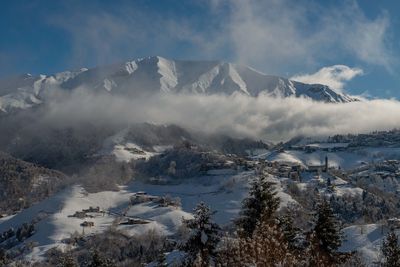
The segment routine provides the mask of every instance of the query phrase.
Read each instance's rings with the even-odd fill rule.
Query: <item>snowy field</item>
[[[346,237],[342,245],[339,250],[344,252],[357,250],[363,257],[363,259],[368,266],[375,266],[379,259],[381,255],[380,254],[381,246],[385,236],[389,230],[387,226],[380,224],[366,224],[364,225],[355,225],[347,227],[343,231]],[[397,230],[395,234],[400,235],[400,230]]]
[[[37,245],[27,257],[33,260],[41,258],[46,250],[53,247],[64,247],[63,240],[70,237],[74,232],[88,234],[103,232],[117,220],[131,218],[145,220],[147,224],[124,225],[118,226],[131,234],[144,233],[152,228],[163,234],[169,235],[174,234],[182,222],[182,218],[190,218],[192,209],[201,201],[205,201],[216,212],[215,219],[221,225],[230,223],[232,218],[236,216],[241,206],[241,201],[247,194],[248,179],[253,176],[253,172],[245,172],[232,175],[230,169],[225,176],[222,172],[218,175],[199,177],[185,181],[180,184],[168,185],[154,185],[136,181],[126,186],[122,187],[120,191],[107,191],[96,193],[87,193],[81,186],[77,185],[67,189],[11,217],[3,218],[0,224],[0,232],[6,231],[11,227],[15,228],[25,223],[36,219],[40,221],[36,224],[36,233],[25,242],[33,241]],[[152,202],[130,205],[130,198],[137,192],[145,192],[150,196],[163,196],[180,197],[183,209],[170,206],[162,207]],[[77,212],[91,207],[99,207],[101,212],[88,212],[89,218],[70,217]],[[93,222],[94,226],[88,227],[80,226],[85,221]]]
[[[254,175],[253,171],[242,172],[234,174],[231,170],[219,170],[207,176],[197,177],[183,181],[179,184],[163,185],[150,184],[139,181],[135,181],[126,186],[121,187],[121,191],[105,191],[97,193],[87,193],[81,186],[77,185],[67,189],[9,218],[3,218],[0,224],[0,232],[6,231],[11,227],[17,227],[38,218],[39,222],[36,225],[36,233],[25,241],[33,241],[37,245],[27,258],[34,260],[40,259],[48,248],[57,247],[62,248],[66,245],[62,242],[74,233],[84,233],[85,235],[102,232],[118,220],[137,219],[146,221],[146,224],[123,225],[117,226],[131,234],[140,234],[152,229],[166,235],[173,235],[182,223],[182,218],[191,218],[191,212],[199,202],[203,201],[215,211],[214,220],[222,226],[230,224],[241,208],[241,200],[247,196],[249,181]],[[131,205],[130,198],[139,192],[145,192],[148,197],[164,196],[179,197],[183,207],[161,206],[152,201]],[[295,202],[288,194],[284,193],[279,179],[273,178],[277,185],[278,195],[281,199],[281,207],[285,206],[290,202]],[[82,218],[70,217],[75,213],[91,207],[95,208],[99,207],[100,212],[87,212],[90,217]],[[85,221],[93,222],[94,226],[88,227],[80,226]]]

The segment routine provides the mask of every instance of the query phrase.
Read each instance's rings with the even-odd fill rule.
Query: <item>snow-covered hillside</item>
[[[32,260],[38,260],[42,258],[47,250],[54,247],[65,248],[65,240],[75,233],[87,235],[104,232],[112,225],[118,225],[118,228],[132,235],[137,234],[142,234],[149,230],[155,230],[161,234],[168,235],[174,235],[178,230],[183,218],[192,218],[191,214],[196,204],[202,201],[206,203],[216,211],[214,218],[221,226],[230,224],[237,215],[241,207],[241,200],[247,195],[250,178],[254,176],[254,171],[236,172],[228,169],[211,171],[205,176],[189,179],[179,184],[152,184],[135,181],[128,185],[121,187],[121,191],[104,191],[96,193],[88,193],[79,185],[73,186],[15,215],[1,220],[0,227],[0,233],[36,220],[35,233],[23,243],[35,242],[35,246],[32,252],[28,253],[27,257]],[[273,179],[277,184],[278,195],[282,200],[281,207],[285,207],[289,202],[296,202],[288,194],[284,193],[279,180]],[[182,206],[162,205],[159,199],[166,196],[172,199],[179,198]],[[83,227],[85,221],[94,224]],[[135,221],[137,223],[129,223],[129,219]]]
[[[394,142],[386,144],[380,143],[376,146],[374,142],[371,145],[367,143],[363,145],[355,145],[349,141],[345,142],[332,142],[323,137],[318,137],[312,138],[308,137],[289,141],[282,146],[275,149],[262,151],[252,154],[253,159],[264,159],[268,161],[275,161],[292,164],[299,164],[305,167],[309,165],[319,165],[324,163],[325,157],[329,158],[329,166],[346,170],[351,170],[365,165],[369,162],[374,162],[385,160],[400,160],[400,145]],[[393,137],[389,140],[393,141],[395,138]]]
[[[25,242],[36,242],[35,250],[28,256],[38,260],[48,249],[56,246],[64,247],[63,241],[76,232],[90,234],[104,231],[114,224],[119,222],[119,228],[123,229],[131,234],[140,233],[153,229],[163,234],[170,235],[175,234],[182,222],[182,218],[191,218],[190,213],[198,202],[204,201],[210,205],[217,211],[216,220],[222,224],[228,224],[240,209],[242,197],[246,196],[248,179],[252,176],[252,172],[245,172],[234,175],[230,172],[219,172],[219,174],[195,178],[178,185],[160,185],[148,184],[136,181],[124,187],[119,191],[106,191],[95,193],[88,193],[80,186],[73,186],[11,217],[2,219],[0,226],[0,232],[7,231],[10,227],[15,228],[32,221],[37,221],[36,228],[36,233]],[[183,207],[163,206],[156,201],[142,201],[138,203],[132,202],[132,198],[137,192],[146,192],[145,197],[149,199],[166,196],[179,197]],[[123,220],[138,219],[142,223],[124,224]],[[90,212],[86,212],[84,217],[79,217],[78,213],[91,208],[95,209]],[[92,226],[85,227],[81,225],[86,221],[94,222]]]
[[[382,241],[392,221],[400,217],[398,206],[400,163],[400,149],[397,141],[399,132],[374,134],[365,142],[353,141],[360,139],[356,136],[294,139],[287,143],[267,146],[260,146],[247,142],[240,142],[240,147],[249,153],[247,157],[201,146],[191,134],[183,129],[172,125],[155,125],[147,123],[134,125],[116,132],[100,142],[93,156],[104,160],[91,168],[90,175],[83,176],[64,190],[53,194],[48,198],[18,210],[16,214],[9,213],[1,214],[0,223],[1,244],[14,258],[43,259],[50,248],[68,246],[71,235],[82,236],[89,239],[94,236],[106,235],[111,228],[119,230],[130,237],[138,236],[152,230],[176,241],[181,230],[182,218],[191,218],[193,209],[200,202],[204,202],[217,212],[212,217],[220,226],[230,228],[242,205],[242,201],[247,195],[253,177],[263,172],[274,185],[280,200],[277,216],[287,213],[296,214],[295,222],[306,233],[311,230],[314,219],[312,215],[319,200],[327,198],[335,214],[344,226],[345,239],[340,248],[343,252],[358,251],[364,261],[371,264],[379,260]],[[133,167],[134,172],[128,172],[130,180],[117,179],[126,173],[116,170]],[[17,231],[24,227],[31,230],[22,238],[18,238]],[[86,180],[92,177],[100,183],[96,186],[87,186]],[[119,185],[122,180],[125,186],[110,187],[111,182]],[[235,142],[227,142],[233,147]],[[216,138],[221,142],[226,139]],[[101,186],[104,181],[110,182]]]
[[[257,96],[261,93],[277,97],[302,96],[319,101],[340,103],[354,101],[355,99],[343,93],[335,91],[327,86],[318,84],[306,84],[275,76],[264,74],[246,66],[217,61],[198,61],[172,60],[160,57],[147,57],[123,63],[75,71],[67,71],[51,75],[45,75],[33,76],[28,74],[0,80],[0,110],[4,112],[15,109],[25,109],[44,101],[44,95],[57,88],[71,90],[81,87],[128,96],[158,92],[171,93],[218,94],[231,94],[236,92],[251,96]]]
[[[140,180],[136,180],[125,186],[120,187],[120,191],[103,191],[95,193],[87,193],[82,186],[75,185],[15,215],[1,219],[0,232],[5,232],[11,227],[16,228],[25,223],[35,222],[35,233],[23,242],[13,248],[20,251],[32,241],[34,245],[32,251],[24,251],[24,257],[33,260],[40,260],[50,248],[56,247],[61,248],[67,247],[66,241],[74,233],[89,235],[104,232],[113,225],[131,235],[139,235],[155,229],[159,233],[169,236],[176,234],[182,223],[182,218],[190,218],[193,209],[197,203],[204,201],[215,211],[214,220],[222,226],[228,226],[237,215],[241,207],[241,200],[248,194],[249,182],[254,175],[254,170],[244,171],[229,169],[210,169],[203,175],[170,182],[157,181],[151,183]],[[327,146],[331,150],[333,145],[312,145],[317,150],[310,153],[298,150],[290,150],[261,154],[257,158],[267,158],[265,171],[270,174],[270,179],[276,184],[275,188],[281,201],[280,209],[290,206],[300,207],[304,204],[300,194],[314,194],[318,188],[319,194],[338,199],[360,199],[364,194],[364,189],[357,186],[348,179],[343,179],[336,176],[338,165],[351,169],[358,166],[362,160],[371,161],[372,157],[366,154],[362,155],[355,151],[341,151],[329,152],[330,167],[332,171],[319,173],[307,170],[308,166],[322,165]],[[340,249],[342,251],[358,251],[366,262],[371,263],[378,259],[382,240],[388,228],[380,222],[375,224],[350,225],[344,229],[345,240]],[[126,151],[127,155],[116,155],[118,160],[128,161],[136,158],[135,153],[139,153],[140,146],[127,143],[124,147],[110,146],[115,154],[117,149]],[[305,167],[300,174],[300,179],[286,173],[287,168],[291,169],[291,164]],[[175,206],[161,201],[163,197],[174,201],[178,197],[180,205]],[[118,143],[118,135],[109,140]],[[333,186],[327,186],[328,180]],[[346,146],[340,144],[341,149]],[[306,201],[315,201],[314,198]]]
[[[342,251],[358,251],[362,255],[365,262],[369,266],[374,266],[378,265],[381,256],[381,248],[385,235],[391,230],[388,226],[384,224],[363,224],[361,225],[355,225],[347,227],[343,231],[346,237],[340,249]],[[400,231],[396,230],[396,234],[398,235]]]

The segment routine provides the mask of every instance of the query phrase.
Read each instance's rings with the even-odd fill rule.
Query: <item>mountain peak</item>
[[[50,75],[44,75],[34,76],[27,74],[2,80],[0,80],[0,109],[4,111],[14,109],[30,107],[37,103],[43,102],[43,92],[59,88],[67,90],[73,90],[79,87],[84,87],[98,91],[103,91],[128,97],[158,92],[171,93],[216,94],[230,95],[234,93],[239,93],[254,97],[263,94],[275,97],[305,97],[318,101],[340,103],[356,101],[353,97],[336,91],[325,85],[301,83],[277,76],[268,75],[247,66],[221,61],[174,60],[159,56],[150,56],[112,65],[102,66],[89,69],[83,68],[76,71],[66,71]]]

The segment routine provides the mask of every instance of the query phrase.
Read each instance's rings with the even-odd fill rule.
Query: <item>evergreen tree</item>
[[[7,266],[8,260],[8,258],[6,250],[4,248],[0,247],[0,267],[5,266]]]
[[[79,266],[76,260],[73,256],[71,252],[68,252],[61,254],[59,258],[59,264],[58,262],[57,266],[62,267],[77,267]]]
[[[329,203],[324,199],[323,199],[317,208],[316,220],[314,229],[314,233],[316,240],[321,248],[330,255],[334,254],[341,244],[341,233],[339,227],[339,223],[334,215],[333,211]]]
[[[157,267],[163,267],[167,266],[166,257],[165,253],[163,252],[161,252],[158,257],[157,260]]]
[[[217,266],[241,267],[244,266],[307,266],[300,257],[304,254],[297,253],[293,250],[289,248],[281,229],[270,221],[264,222],[263,220],[257,224],[252,237],[242,237],[225,239],[219,247],[219,257],[217,260]]]
[[[397,235],[393,232],[395,231],[390,231],[383,242],[381,250],[384,258],[383,259],[383,263],[382,265],[386,267],[399,267],[400,265],[400,248]]]
[[[327,180],[326,184],[326,188],[327,192],[328,192],[332,193],[334,190],[334,186],[331,181],[330,177],[328,177]]]
[[[242,235],[249,237],[253,234],[257,224],[262,220],[266,221],[270,220],[276,211],[279,206],[280,200],[276,195],[277,194],[274,188],[275,183],[268,181],[268,177],[262,174],[254,179],[251,185],[251,188],[249,192],[249,197],[245,198],[243,201],[239,219],[237,219],[236,223]]]
[[[111,267],[116,266],[111,259],[108,258],[102,255],[101,255],[99,251],[95,249],[91,254],[91,263],[87,266],[90,267]]]
[[[187,265],[188,263],[191,267],[195,261],[199,266],[209,266],[211,260],[216,256],[215,249],[220,240],[220,227],[210,219],[213,213],[207,205],[202,202],[198,204],[194,210],[194,218],[192,219],[182,221],[190,231],[189,237],[186,243],[183,248],[189,255]]]
[[[300,229],[294,226],[293,218],[290,214],[286,214],[284,215],[279,217],[278,220],[278,225],[280,228],[286,241],[291,249],[297,248],[299,244],[297,244],[297,238],[301,231]]]
[[[329,176],[327,179],[327,183],[326,184],[328,188],[332,186],[331,180]]]

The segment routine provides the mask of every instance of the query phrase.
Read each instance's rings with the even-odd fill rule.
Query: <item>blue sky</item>
[[[311,80],[335,82],[339,70],[340,87],[352,94],[365,94],[373,97],[400,98],[400,66],[399,62],[400,46],[400,1],[366,1],[303,0],[269,0],[265,1],[215,0],[180,1],[176,0],[144,1],[72,1],[1,1],[0,18],[0,77],[29,72],[35,74],[44,73],[49,74],[65,70],[107,64],[152,55],[160,55],[168,58],[187,59],[216,59],[249,65],[265,73]],[[324,68],[336,65],[344,65],[349,68]]]

